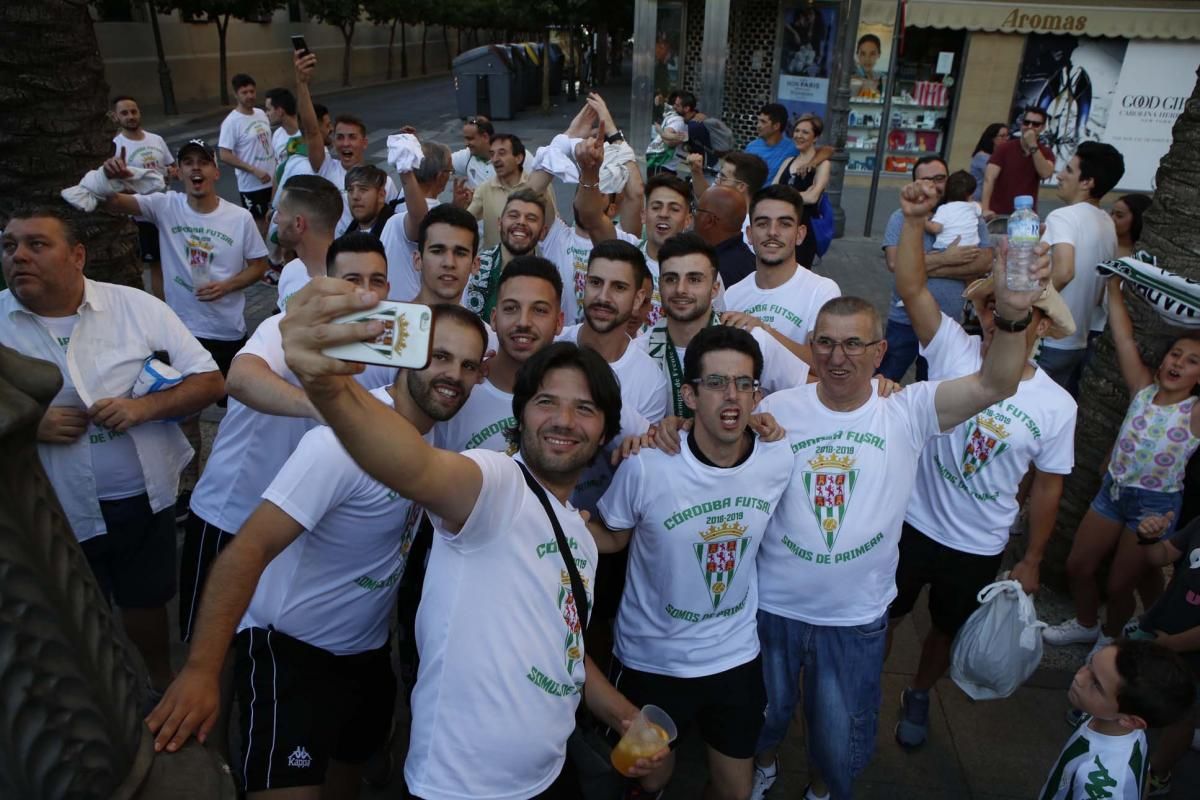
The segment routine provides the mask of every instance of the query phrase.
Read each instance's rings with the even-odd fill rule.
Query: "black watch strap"
[[[605,141],[610,144],[613,144],[619,141],[624,141],[625,138],[622,131],[619,129],[614,132],[605,136]]]
[[[1014,321],[1006,319],[998,314],[993,314],[993,320],[997,328],[1003,331],[1013,333],[1018,333],[1024,331],[1031,323],[1034,315],[1031,308],[1023,319]]]

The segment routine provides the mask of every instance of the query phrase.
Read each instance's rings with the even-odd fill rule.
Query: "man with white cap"
[[[895,729],[896,740],[906,749],[922,745],[928,734],[929,691],[949,666],[953,637],[977,607],[978,590],[994,581],[1020,504],[1019,494],[1024,476],[1033,466],[1029,497],[1030,539],[1023,559],[1013,568],[1011,577],[1032,593],[1039,587],[1039,566],[1055,522],[1064,476],[1072,471],[1076,402],[1068,393],[1030,359],[1015,394],[987,408],[926,445],[920,459],[914,492],[905,515],[896,580],[898,594],[888,612],[892,629],[913,609],[922,588],[928,584],[932,627],[924,640],[918,670],[901,699],[901,717]],[[899,242],[895,272],[896,286],[920,344],[920,354],[927,360],[930,380],[951,379],[977,371],[993,339],[997,326],[992,276],[970,283],[963,295],[974,304],[983,336],[969,336],[958,323],[942,312],[927,285],[922,239],[917,230],[906,226]],[[1070,336],[1075,329],[1070,310],[1051,284],[1034,303],[1032,323],[1024,330],[1030,357],[1040,339]]]

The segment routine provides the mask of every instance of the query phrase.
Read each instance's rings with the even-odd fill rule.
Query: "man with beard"
[[[750,205],[750,236],[756,259],[756,272],[728,289],[725,306],[730,310],[723,322],[746,330],[764,324],[770,333],[795,352],[795,345],[806,345],[818,311],[827,301],[840,296],[840,289],[833,280],[819,276],[797,263],[796,246],[806,233],[803,217],[803,201],[796,189],[781,185],[771,185],[755,194]]]
[[[295,253],[296,257],[284,266],[279,278],[277,307],[281,312],[286,311],[287,299],[314,278],[326,272],[326,254],[334,238],[334,227],[342,214],[342,195],[335,186],[325,179],[315,175],[298,175],[293,177],[280,189],[273,221],[281,247]]]
[[[267,220],[276,163],[269,120],[264,111],[256,107],[256,83],[250,75],[239,73],[230,80],[238,102],[221,124],[218,145],[220,160],[234,168],[243,207],[251,213],[258,227],[260,236],[265,234]]]
[[[487,378],[472,395],[460,414],[441,427],[438,444],[447,450],[460,451],[482,448],[512,454],[516,449],[506,438],[506,434],[516,423],[513,413],[513,393],[519,369],[531,356],[552,343],[562,329],[562,278],[553,264],[541,257],[525,255],[513,259],[499,276],[496,303],[491,314],[491,324],[498,338],[498,353],[488,361]],[[612,425],[619,427],[619,418]]]
[[[476,313],[485,321],[489,321],[496,306],[501,277],[513,258],[535,254],[540,249],[559,274],[558,280],[564,286],[570,286],[573,279],[573,268],[568,259],[554,256],[562,254],[570,229],[563,223],[547,228],[548,209],[546,195],[525,187],[510,194],[499,217],[500,243],[481,252],[479,270],[471,277],[463,302],[466,307]],[[565,316],[574,322],[575,301],[573,296],[560,297],[560,309]]]
[[[490,143],[492,165],[496,175],[478,186],[473,192],[465,187],[456,187],[455,202],[463,204],[475,217],[483,222],[484,247],[491,248],[502,242],[502,214],[506,211],[508,199],[513,193],[530,187],[530,174],[524,168],[526,153],[524,146],[519,137],[504,133],[492,135]],[[552,193],[546,195],[543,225],[547,227],[558,217]]]
[[[297,112],[295,95],[287,88],[277,87],[267,91],[265,95],[264,108],[269,121],[275,128],[272,137],[272,147],[278,165],[283,163],[287,155],[287,143],[292,139],[301,137]]]
[[[144,130],[141,125],[140,109],[136,100],[126,94],[113,99],[112,114],[120,129],[117,135],[113,138],[114,152],[119,154],[124,149],[127,164],[133,167],[158,170],[166,180],[176,177],[175,159],[163,139],[156,134]],[[163,292],[158,233],[155,225],[139,217],[134,217],[138,229],[139,247],[142,261],[150,267],[153,294],[162,300]]]
[[[665,318],[647,333],[637,339],[637,343],[660,367],[667,380],[668,413],[680,417],[690,416],[691,410],[682,397],[684,352],[696,334],[708,327],[721,324],[730,313],[713,312],[712,303],[717,294],[718,264],[716,251],[695,234],[689,232],[676,235],[667,240],[659,251],[661,259],[659,280]],[[809,366],[768,333],[763,325],[749,327],[749,333],[757,343],[763,360],[759,386],[764,395],[803,384],[808,380]]]
[[[244,787],[251,799],[270,790],[324,785],[327,792],[358,785],[360,765],[389,737],[396,690],[388,644],[388,618],[420,514],[420,507],[367,475],[344,450],[331,428],[310,430],[263,494],[263,500],[213,567],[186,666],[147,719],[159,749],[175,750],[194,732],[202,742],[217,719],[219,675],[231,638],[236,652],[236,687],[242,710]],[[425,370],[400,369],[393,383],[369,394],[407,421],[420,440],[430,442],[433,423],[453,417],[480,379],[487,334],[478,318],[456,305],[434,306],[433,357]]]
[[[311,170],[341,189],[346,185],[346,174],[353,168],[363,163],[369,142],[365,123],[357,117],[346,114],[338,115],[333,122],[332,156],[326,149],[326,143],[311,97],[309,86],[315,72],[317,56],[310,52],[302,53],[298,51],[293,55],[297,81],[297,108]],[[401,197],[389,176],[385,182],[387,203]],[[343,230],[349,227],[351,220],[348,203],[338,226]]]
[[[638,710],[608,683],[583,648],[597,550],[580,515],[566,502],[583,469],[618,431],[621,402],[616,378],[595,352],[566,342],[553,343],[524,363],[513,385],[513,440],[518,443],[518,458],[483,450],[454,453],[430,447],[414,426],[370,397],[345,376],[356,368],[321,354],[322,347],[375,337],[381,328],[376,323],[336,325],[332,319],[376,304],[377,297],[327,280],[306,286],[284,323],[288,361],[352,457],[374,478],[428,510],[436,533],[417,624],[421,669],[412,700],[412,731],[405,770],[408,791],[418,798],[466,797],[579,798],[582,792],[565,756],[586,675],[588,709],[604,724],[623,731]],[[552,284],[556,272],[546,264],[547,278],[513,277],[517,262],[505,271],[503,291],[516,282]],[[540,315],[557,315],[552,298],[542,298]],[[635,774],[647,774],[658,762],[642,759]],[[496,313],[507,308],[507,292]]]

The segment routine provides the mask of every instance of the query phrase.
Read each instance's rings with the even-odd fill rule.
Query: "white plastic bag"
[[[1002,580],[989,585],[979,592],[978,599],[981,604],[960,630],[953,644],[951,670],[951,677],[966,694],[975,700],[1004,698],[1012,694],[1033,672],[1041,661],[1043,646],[1041,629],[1047,625],[1038,621],[1033,601],[1016,580]]]

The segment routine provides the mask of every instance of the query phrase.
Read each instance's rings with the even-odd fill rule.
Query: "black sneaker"
[[[186,523],[190,515],[190,501],[192,494],[192,490],[188,489],[183,491],[178,495],[175,507],[175,520],[178,526]]]

